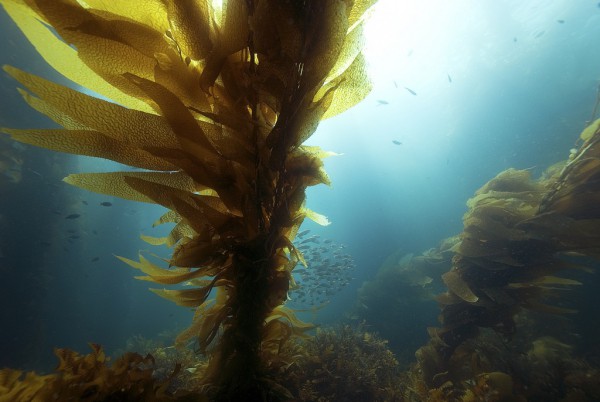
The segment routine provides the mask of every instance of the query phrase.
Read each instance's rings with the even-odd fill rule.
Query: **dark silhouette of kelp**
[[[552,166],[539,180],[531,180],[529,171],[510,169],[501,173],[483,186],[467,204],[469,209],[464,218],[464,229],[456,246],[451,270],[441,276],[449,291],[438,297],[442,309],[440,317],[441,328],[429,328],[430,342],[416,352],[418,363],[413,372],[413,384],[421,384],[420,397],[434,394],[459,400],[476,400],[477,391],[469,390],[470,379],[477,378],[482,382],[477,387],[492,389],[500,395],[495,400],[524,400],[523,393],[514,395],[509,373],[490,373],[480,363],[484,356],[474,345],[483,328],[490,329],[508,340],[516,335],[515,315],[525,309],[553,314],[567,314],[575,311],[552,303],[551,299],[559,297],[560,292],[581,284],[578,280],[555,275],[560,272],[576,269],[591,270],[584,263],[600,258],[600,133],[595,122],[581,134],[582,145],[565,162]],[[467,374],[461,367],[471,367]],[[490,381],[497,383],[491,387]]]

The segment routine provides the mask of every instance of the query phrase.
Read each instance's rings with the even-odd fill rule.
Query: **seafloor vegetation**
[[[4,69],[27,89],[20,92],[27,103],[65,129],[1,129],[14,140],[58,151],[110,159],[144,171],[69,175],[65,181],[91,191],[164,206],[169,210],[155,224],[173,223],[173,230],[164,238],[144,238],[149,244],[172,246],[174,255],[164,264],[141,254],[138,260],[120,259],[142,272],[141,279],[162,285],[154,292],[184,307],[195,308],[194,322],[167,347],[142,338],[134,338],[122,355],[110,360],[98,344],[86,355],[59,348],[56,373],[41,375],[7,368],[0,371],[0,401],[284,401],[592,401],[600,399],[599,356],[578,350],[574,340],[543,324],[575,312],[563,303],[563,295],[584,283],[580,272],[590,272],[600,255],[600,119],[581,133],[581,143],[565,162],[551,167],[540,179],[532,179],[528,171],[509,169],[488,182],[468,201],[463,232],[419,256],[391,256],[373,281],[364,285],[349,322],[332,329],[318,329],[297,319],[284,300],[295,284],[291,272],[306,260],[293,242],[305,217],[326,225],[326,218],[304,207],[306,187],[329,182],[321,160],[330,153],[303,145],[323,119],[341,113],[364,98],[370,89],[366,78],[361,36],[365,15],[376,0],[254,0],[225,2],[149,0],[133,2],[54,0],[0,0],[12,19],[50,65],[77,84],[113,101],[101,100],[7,65]],[[439,328],[428,328],[429,339],[414,345],[414,336],[402,333],[410,324],[407,312],[415,305],[425,305],[436,315],[434,296],[440,305]],[[192,340],[200,354],[187,349]]]
[[[502,173],[482,187],[468,203],[470,210],[464,217],[465,231],[418,256],[391,256],[382,266],[378,275],[361,289],[356,309],[347,324],[281,340],[276,350],[263,360],[270,377],[268,400],[331,401],[588,401],[600,400],[600,354],[598,349],[587,349],[577,333],[590,317],[578,316],[572,308],[563,306],[564,293],[589,278],[597,256],[597,211],[594,207],[600,163],[599,153],[600,130],[590,134],[584,130],[581,148],[564,163],[553,167],[540,180],[532,181],[526,171],[510,170]],[[0,401],[92,400],[101,401],[125,400],[172,401],[212,400],[214,395],[205,380],[210,364],[206,357],[184,346],[177,348],[137,336],[127,343],[125,353],[110,360],[99,345],[90,344],[92,352],[85,356],[63,348],[55,350],[59,363],[55,373],[44,375],[8,369],[0,371]],[[378,332],[385,333],[387,339],[403,338],[403,325],[407,324],[406,306],[431,303],[435,296],[441,308],[440,328],[429,328],[430,341],[416,351],[416,360],[400,365],[396,356],[415,349],[409,342],[403,347],[395,339],[394,353]],[[433,288],[441,278],[448,290],[436,297]],[[384,304],[380,315],[371,312]],[[528,241],[535,242],[535,247],[521,245]]]

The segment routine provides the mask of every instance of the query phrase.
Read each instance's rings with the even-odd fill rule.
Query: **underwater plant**
[[[293,390],[294,401],[348,401],[373,401],[390,402],[402,400],[402,378],[398,363],[385,340],[370,332],[365,331],[363,326],[355,327],[341,324],[335,327],[317,330],[317,334],[313,337],[301,340],[294,345],[297,357],[292,367],[286,371],[284,382],[287,388]]]
[[[524,310],[555,314],[571,313],[575,311],[549,302],[550,298],[556,298],[560,292],[582,283],[574,279],[556,276],[557,272],[579,269],[589,272],[591,261],[600,259],[600,185],[600,130],[596,122],[580,134],[582,145],[564,162],[551,167],[541,179],[531,180],[529,171],[510,169],[501,173],[484,185],[466,205],[470,208],[463,218],[464,229],[456,246],[451,270],[441,276],[448,290],[437,298],[442,309],[440,317],[441,328],[429,328],[430,342],[417,351],[418,369],[421,379],[430,389],[461,388],[459,371],[453,370],[451,366],[462,360],[461,364],[470,365],[471,355],[463,352],[465,343],[479,336],[482,328],[489,328],[506,339],[511,339],[516,333],[515,315]]]
[[[94,344],[90,344],[92,352],[87,355],[82,355],[67,349],[56,349],[55,353],[60,361],[55,374],[40,376],[32,372],[24,374],[21,370],[4,369],[0,370],[0,400],[15,402],[38,401],[78,401],[82,400],[105,401],[177,401],[190,400],[188,392],[180,392],[176,397],[167,391],[173,378],[169,377],[163,380],[156,380],[153,376],[154,359],[149,354],[145,357],[136,353],[126,353],[110,365],[101,346]],[[194,400],[201,401],[201,396],[194,394]],[[179,369],[175,369],[174,376]]]
[[[120,258],[144,274],[140,279],[164,285],[190,284],[184,288],[154,290],[157,294],[196,311],[191,327],[179,336],[180,343],[197,337],[202,352],[211,352],[205,382],[214,400],[267,400],[286,393],[267,375],[269,357],[278,353],[284,340],[308,327],[283,306],[290,286],[292,268],[304,257],[291,243],[305,216],[324,224],[326,219],[304,207],[306,187],[329,182],[321,159],[331,154],[302,144],[316,129],[320,120],[337,115],[363,99],[370,90],[361,49],[365,15],[376,0],[239,0],[221,1],[148,0],[132,2],[93,0],[0,0],[3,7],[48,64],[95,97],[6,65],[3,69],[27,88],[19,90],[28,104],[61,125],[64,129],[1,129],[15,140],[61,152],[106,158],[145,171],[72,174],[64,181],[88,190],[136,201],[160,204],[170,210],[156,222],[176,224],[166,238],[145,238],[148,242],[175,247],[167,267],[162,267],[139,255],[139,261]]]

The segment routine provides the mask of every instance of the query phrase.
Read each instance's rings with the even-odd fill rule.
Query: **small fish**
[[[27,170],[39,177],[43,179],[42,173],[41,175],[39,172],[38,172],[30,168],[27,169]]]
[[[448,73],[447,75],[449,84],[450,83],[452,83],[452,79],[450,75]]]
[[[517,43],[515,42],[517,42],[517,38],[515,36],[513,39],[513,42]]]
[[[534,40],[535,39],[539,38],[545,34],[545,31],[542,31],[540,32],[534,36]]]
[[[305,244],[310,242],[317,243],[318,241],[318,236],[312,236],[308,238],[301,241],[300,244]]]
[[[398,88],[398,85],[396,81],[393,81],[395,88]]]
[[[401,142],[397,140],[392,140],[393,144],[398,145],[402,145],[402,142]]]
[[[88,202],[84,200],[80,201],[85,205],[88,205]]]
[[[99,260],[101,258],[97,257],[95,257],[91,259],[91,262],[95,262]]]
[[[565,20],[560,19],[556,21],[559,22],[557,23],[564,24]]]
[[[303,237],[309,233],[310,233],[310,230],[308,229],[298,233],[297,236],[301,238],[302,237]]]
[[[81,237],[78,235],[72,235],[67,237],[70,239],[78,239]]]
[[[67,216],[66,215],[65,219],[75,219],[80,217],[82,215],[78,214],[71,214]]]
[[[408,92],[415,96],[418,94],[413,90],[407,87],[404,87]]]
[[[96,230],[92,230],[92,232],[94,235],[98,235],[98,232]]]
[[[112,203],[110,202],[101,202],[100,205],[103,206],[108,207],[112,206]]]
[[[377,101],[378,105],[388,105],[389,103],[389,102],[385,100],[380,99],[378,100]]]

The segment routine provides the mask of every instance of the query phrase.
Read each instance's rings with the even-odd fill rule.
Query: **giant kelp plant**
[[[304,327],[282,304],[290,286],[292,269],[303,256],[291,243],[305,216],[321,222],[325,219],[304,207],[306,186],[329,182],[321,161],[328,153],[301,144],[312,135],[321,119],[336,115],[360,101],[369,91],[361,48],[364,16],[375,0],[223,0],[143,0],[132,2],[95,0],[1,0],[1,4],[46,61],[74,83],[100,96],[91,96],[6,65],[4,69],[28,90],[20,90],[27,103],[65,128],[25,130],[1,129],[15,140],[59,151],[109,159],[147,171],[69,175],[67,182],[89,190],[137,201],[156,203],[170,209],[157,223],[176,223],[167,238],[147,240],[175,247],[166,269],[140,256],[139,261],[124,260],[145,274],[142,279],[165,285],[188,283],[194,287],[167,290],[158,288],[155,292],[184,306],[197,308],[192,326],[180,336],[180,342],[197,336],[201,349],[212,354],[205,380],[215,399],[228,400],[244,395],[245,400],[267,400],[279,389],[267,374],[283,341]]]
[[[441,328],[429,328],[431,342],[417,351],[418,363],[414,371],[425,391],[418,393],[421,399],[438,392],[458,400],[469,400],[469,392],[464,393],[466,384],[474,378],[480,378],[488,386],[481,350],[473,346],[483,329],[491,330],[507,339],[514,337],[517,328],[515,317],[523,309],[555,314],[574,312],[551,301],[563,290],[579,285],[578,281],[564,276],[569,270],[578,269],[589,271],[589,262],[600,259],[600,153],[600,119],[581,133],[581,146],[572,152],[568,160],[549,168],[543,177],[532,181],[529,171],[510,169],[501,173],[484,185],[467,204],[469,208],[463,219],[464,229],[456,246],[451,269],[441,276],[449,291],[437,298],[441,305]],[[522,400],[512,393],[512,381],[504,400]],[[509,377],[507,373],[494,373],[496,379]],[[456,398],[462,391],[464,399]]]

